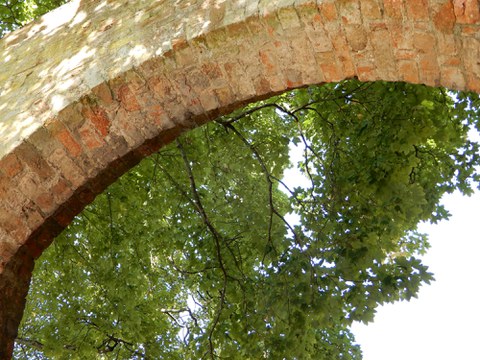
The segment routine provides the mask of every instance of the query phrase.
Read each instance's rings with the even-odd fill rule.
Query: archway
[[[34,261],[76,214],[110,183],[140,160],[187,130],[204,123],[241,105],[291,88],[355,77],[363,81],[394,80],[480,92],[480,40],[477,36],[480,25],[480,5],[478,0],[415,1],[411,0],[274,1],[270,2],[246,1],[149,1],[124,4],[83,0],[70,3],[22,29],[9,35],[0,42],[2,63],[0,116],[3,145],[0,151],[0,294],[0,357],[6,358],[10,356],[23,308]]]

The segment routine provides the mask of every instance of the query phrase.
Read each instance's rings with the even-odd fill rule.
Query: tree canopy
[[[415,296],[422,284],[434,279],[418,258],[429,246],[427,237],[416,230],[420,221],[436,222],[449,216],[440,202],[442,195],[458,189],[467,195],[478,182],[479,148],[466,137],[470,127],[479,125],[479,95],[452,92],[427,86],[385,82],[365,83],[353,80],[295,90],[248,106],[186,134],[127,173],[84,210],[42,256],[36,268],[16,348],[17,357],[39,358],[224,359],[361,359],[361,351],[349,329],[353,321],[371,322],[379,305]],[[306,186],[289,186],[284,177],[286,169],[293,167],[305,178]],[[301,150],[301,160],[292,162],[290,156],[294,148]]]

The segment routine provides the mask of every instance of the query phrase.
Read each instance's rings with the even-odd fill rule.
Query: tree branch
[[[197,211],[201,216],[204,222],[210,231],[214,238],[215,242],[218,261],[223,274],[223,283],[222,288],[220,291],[220,298],[216,315],[211,327],[208,338],[211,358],[214,359],[215,357],[214,347],[212,339],[214,330],[218,323],[222,312],[225,300],[228,274],[223,261],[221,249],[222,236],[213,225],[208,217],[204,208],[200,197],[198,193],[195,181],[188,157],[187,156],[183,145],[179,139],[177,139],[177,147],[181,153],[188,176],[189,177],[190,185]]]

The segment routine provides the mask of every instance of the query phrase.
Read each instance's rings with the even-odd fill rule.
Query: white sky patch
[[[295,146],[297,145],[290,144],[290,149],[289,154],[291,163],[295,165],[291,168],[287,169],[284,174],[283,182],[292,190],[296,187],[308,188],[311,184],[308,178],[300,173],[299,169],[297,166],[298,163],[304,159],[304,148],[302,144]],[[288,194],[288,192],[280,185],[280,189]]]
[[[290,148],[289,152],[290,160],[293,165],[292,167],[284,171],[284,175],[282,181],[287,185],[289,189],[293,191],[295,187],[299,187],[308,188],[311,184],[308,178],[302,174],[297,166],[298,163],[304,159],[304,148],[301,144],[296,146],[291,143],[289,147]],[[300,215],[293,213],[289,213],[284,217],[291,225],[300,223]],[[279,187],[283,192],[289,196],[291,195],[280,183]]]

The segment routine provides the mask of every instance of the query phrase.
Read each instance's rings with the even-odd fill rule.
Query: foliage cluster
[[[432,276],[418,258],[429,246],[426,236],[417,232],[417,224],[422,221],[436,222],[449,216],[440,203],[442,195],[458,189],[467,194],[479,179],[475,169],[479,162],[478,145],[467,138],[469,127],[479,123],[479,96],[402,83],[362,83],[352,80],[295,90],[249,106],[187,134],[131,170],[87,207],[43,255],[36,269],[16,350],[17,357],[59,358],[274,359],[361,359],[361,352],[348,328],[353,321],[372,321],[377,305],[414,297],[422,283],[431,282]],[[305,178],[308,186],[288,187],[283,176],[288,167],[296,167]],[[289,157],[294,147],[301,148],[301,160],[294,164]]]
[[[3,0],[0,4],[0,38],[6,34],[21,27],[32,20],[61,5],[67,2],[67,0]]]

